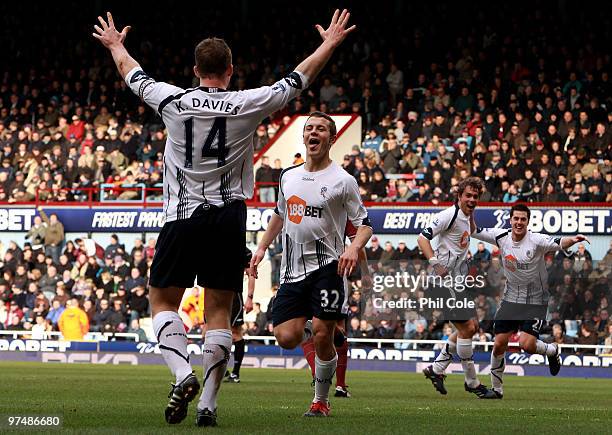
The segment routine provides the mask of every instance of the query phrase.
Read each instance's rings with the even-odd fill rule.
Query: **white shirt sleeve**
[[[421,232],[421,235],[431,241],[434,238],[444,231],[448,230],[448,227],[453,217],[453,211],[455,210],[449,208],[449,209],[444,210],[435,215],[430,225]]]
[[[249,112],[255,112],[260,114],[260,118],[263,119],[273,113],[283,108],[290,101],[299,95],[308,85],[308,78],[298,71],[294,71],[286,77],[278,81],[273,85],[243,91],[246,98],[245,106],[242,111]]]
[[[509,229],[487,228],[482,228],[478,227],[476,231],[471,235],[472,238],[495,245],[497,245],[497,241],[499,236],[505,233],[508,233]]]
[[[139,66],[132,69],[126,76],[125,80],[130,89],[149,106],[158,112],[160,104],[166,99],[183,91],[181,88],[164,82],[157,82],[145,73],[140,66]]]
[[[359,228],[361,226],[372,226],[369,220],[366,209],[361,199],[357,182],[353,176],[346,177],[344,206],[347,212],[348,220],[355,228]]]
[[[277,206],[276,206],[274,211],[279,217],[284,218],[285,214],[286,206],[286,202],[282,189],[282,176],[281,176],[279,184],[278,195]]]
[[[562,250],[561,243],[561,236],[552,236],[536,233],[532,233],[532,239],[537,246],[544,252],[552,252]]]

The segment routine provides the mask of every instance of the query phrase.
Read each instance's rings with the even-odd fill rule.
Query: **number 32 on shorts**
[[[321,308],[327,308],[338,309],[339,305],[338,304],[340,300],[340,292],[334,289],[334,290],[320,289]]]

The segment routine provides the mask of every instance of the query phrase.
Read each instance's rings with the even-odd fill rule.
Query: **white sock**
[[[180,383],[187,376],[192,373],[192,368],[189,361],[189,355],[187,351],[187,339],[183,322],[177,312],[169,311],[164,311],[155,315],[153,319],[153,326],[158,342],[158,346],[167,365],[176,379],[176,383]]]
[[[536,354],[544,355],[549,356],[555,356],[557,352],[557,351],[556,347],[552,344],[547,344],[540,340],[536,340]]]
[[[503,374],[505,367],[505,353],[499,356],[495,356],[492,351],[490,360],[491,368],[491,378],[492,388],[499,393],[503,394]]]
[[[473,357],[473,347],[471,339],[466,339],[457,337],[457,355],[459,356],[464,372],[465,377],[465,381],[469,387],[474,388],[481,384],[480,383],[476,375],[476,371],[472,357]]]
[[[208,409],[212,411],[217,408],[217,394],[228,364],[232,343],[232,337],[231,330],[227,329],[208,330],[205,335],[205,340],[203,348],[204,383],[198,406],[199,410]]]
[[[313,402],[318,401],[328,402],[329,392],[336,369],[337,365],[337,353],[331,361],[322,361],[315,354],[315,394]]]
[[[434,361],[433,365],[433,372],[438,375],[443,374],[450,363],[452,362],[453,358],[457,353],[457,344],[449,340],[447,341],[438,355]]]

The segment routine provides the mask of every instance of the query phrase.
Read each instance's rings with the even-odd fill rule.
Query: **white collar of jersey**
[[[458,213],[461,213],[461,216],[464,218],[468,218],[468,214],[467,216],[456,202],[455,205],[455,206],[458,211]]]
[[[521,240],[515,241],[513,237],[512,238],[512,233],[510,230],[510,237],[512,241],[513,245],[519,245],[525,241],[525,240],[530,238],[531,232],[530,230],[527,230],[524,237]]]
[[[210,93],[226,92],[226,90],[225,89],[214,87],[210,87],[200,86],[197,88],[205,92]]]

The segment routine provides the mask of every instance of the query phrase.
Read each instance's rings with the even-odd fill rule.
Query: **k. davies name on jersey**
[[[221,100],[211,100],[207,98],[202,99],[194,97],[191,98],[191,107],[185,106],[186,102],[181,100],[174,102],[174,104],[179,114],[187,109],[204,108],[211,110],[217,111],[220,113],[226,113],[232,115],[236,115],[240,111],[241,107],[240,105],[235,106],[230,102],[225,101]]]

